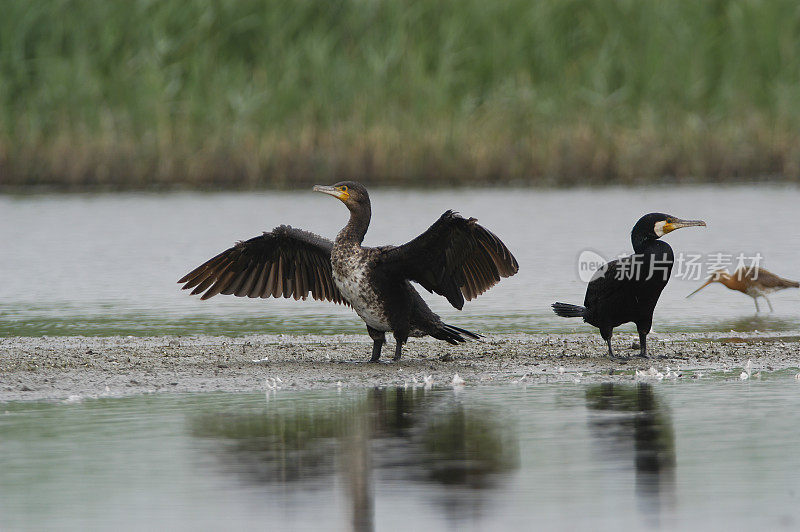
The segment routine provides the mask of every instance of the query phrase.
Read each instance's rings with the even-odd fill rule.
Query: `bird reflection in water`
[[[480,512],[481,499],[504,478],[504,474],[519,468],[518,438],[513,427],[493,410],[465,405],[450,391],[392,388],[315,399],[271,402],[268,407],[246,413],[225,411],[195,417],[190,424],[192,435],[214,442],[213,450],[222,462],[223,468],[258,484],[279,485],[286,489],[321,489],[338,474],[342,480],[351,509],[353,530],[374,529],[374,483],[376,479],[397,485],[418,482],[448,487],[432,499],[454,520],[467,519]]]
[[[767,332],[776,332],[795,331],[798,329],[797,322],[793,319],[782,318],[773,314],[756,314],[738,318],[726,319],[720,319],[715,316],[709,316],[700,329],[706,331]]]
[[[651,385],[642,382],[635,386],[605,383],[589,387],[586,393],[587,407],[592,414],[589,419],[590,431],[597,441],[607,461],[630,463],[631,453],[635,472],[635,489],[641,514],[654,526],[660,525],[662,516],[675,507],[675,441],[671,418],[666,408],[657,398]]]

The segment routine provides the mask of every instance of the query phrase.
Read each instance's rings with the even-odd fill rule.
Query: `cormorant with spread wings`
[[[254,238],[240,242],[207,261],[177,281],[205,299],[221,294],[262,298],[275,297],[306,299],[309,294],[315,299],[347,304],[365,321],[369,335],[374,340],[371,361],[379,361],[386,333],[391,331],[396,341],[394,361],[400,359],[403,345],[410,336],[431,336],[455,345],[469,338],[480,338],[478,334],[444,323],[427,305],[409,281],[417,282],[427,290],[444,296],[457,309],[495,285],[500,279],[517,273],[519,264],[502,241],[472,218],[466,219],[448,210],[423,234],[402,246],[363,247],[362,243],[371,219],[371,203],[366,189],[362,184],[347,181],[330,186],[317,185],[312,189],[340,199],[350,210],[349,221],[333,242],[320,236],[287,226],[281,226]]]

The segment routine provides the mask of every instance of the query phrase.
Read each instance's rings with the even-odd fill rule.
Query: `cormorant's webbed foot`
[[[372,353],[370,360],[370,362],[378,362],[380,358],[381,354],[382,347],[386,341],[384,332],[374,329],[368,325],[367,328],[368,333],[373,340],[374,341]]]
[[[402,354],[402,348],[403,344],[401,341],[397,341],[395,349],[395,354],[393,358],[394,362],[400,361]]]
[[[374,340],[372,355],[369,362],[379,362],[381,354],[382,347],[385,340]]]
[[[608,346],[608,355],[609,359],[619,361],[629,361],[630,357],[622,355],[615,354],[612,348],[611,341],[611,337],[606,338],[606,342]]]
[[[613,359],[619,357],[616,357],[613,351],[611,343],[611,340],[610,335],[607,339],[606,337],[605,340],[608,346],[608,356]]]
[[[640,342],[640,351],[638,356],[644,358],[648,358],[647,351],[647,333],[643,333],[639,332]]]

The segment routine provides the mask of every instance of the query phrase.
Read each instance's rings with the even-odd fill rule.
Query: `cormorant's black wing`
[[[597,309],[599,305],[606,304],[617,305],[625,301],[647,299],[658,295],[667,283],[668,278],[663,276],[668,274],[671,270],[665,270],[660,266],[650,256],[639,254],[634,254],[610,261],[597,271],[588,285],[584,302],[585,307],[591,309]]]
[[[193,270],[178,281],[185,284],[182,289],[193,288],[192,295],[205,292],[200,299],[207,299],[221,293],[244,297],[279,297],[299,299],[306,299],[309,293],[315,300],[325,300],[337,303],[346,303],[332,279],[331,254],[332,242],[315,234],[285,226],[279,226],[272,231],[236,244]]]
[[[591,309],[596,308],[605,301],[615,296],[625,289],[630,289],[631,279],[627,278],[628,274],[625,263],[621,265],[619,259],[608,262],[602,269],[595,272],[592,278],[588,284],[584,301],[584,307]],[[630,258],[626,256],[623,261]]]
[[[445,296],[455,308],[462,309],[465,300],[472,300],[500,281],[501,277],[508,277],[518,272],[518,263],[509,250],[498,237],[477,223],[475,218],[465,219],[449,209],[426,231],[411,241],[401,246],[383,249],[380,260],[387,273],[401,276],[419,283],[427,290]]]

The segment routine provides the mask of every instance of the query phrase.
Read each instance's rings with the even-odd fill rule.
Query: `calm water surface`
[[[333,238],[347,220],[347,211],[337,200],[309,191],[296,192],[144,195],[140,194],[0,196],[0,273],[0,335],[215,334],[334,332],[363,332],[363,323],[348,309],[321,302],[282,300],[253,300],[222,296],[203,302],[179,290],[176,280],[195,266],[236,242],[285,223]],[[665,237],[678,253],[762,254],[766,268],[789,278],[800,278],[800,238],[796,218],[800,189],[772,186],[574,189],[570,190],[376,190],[372,192],[374,216],[365,244],[404,243],[426,229],[444,210],[453,208],[468,216],[474,216],[503,239],[521,263],[520,271],[458,312],[442,298],[424,293],[433,308],[454,324],[484,332],[567,332],[592,330],[578,321],[555,317],[548,306],[555,300],[582,303],[585,287],[578,274],[578,256],[582,250],[594,250],[609,258],[630,250],[629,232],[634,222],[645,212],[662,211],[686,218],[707,220],[708,228],[686,228]],[[673,278],[662,296],[655,317],[655,331],[800,330],[800,290],[791,290],[772,296],[775,313],[756,316],[751,299],[715,284],[691,299],[684,299],[702,281]]]
[[[260,394],[210,394],[86,400],[78,403],[1,403],[0,413],[0,529],[126,529],[410,530],[521,530],[544,529],[576,530],[649,529],[709,530],[796,529],[800,524],[800,437],[798,384],[790,377],[772,374],[767,381],[700,381],[650,384],[545,385],[443,389],[393,389],[317,392],[280,391],[268,398]]]

